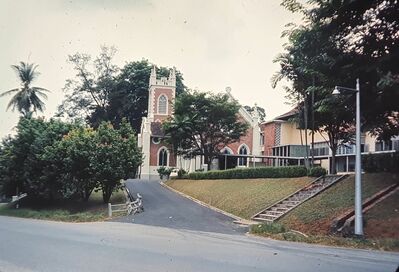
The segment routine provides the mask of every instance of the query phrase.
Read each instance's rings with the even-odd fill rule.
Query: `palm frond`
[[[0,98],[1,97],[12,94],[12,93],[20,91],[20,89],[18,88],[14,89],[11,89],[13,90],[6,91],[0,94]]]
[[[47,99],[48,98],[47,93],[46,95],[43,91],[39,90],[43,88],[32,87],[31,89],[34,94],[35,92],[35,94],[40,96],[45,99]],[[44,88],[43,90],[45,90]]]

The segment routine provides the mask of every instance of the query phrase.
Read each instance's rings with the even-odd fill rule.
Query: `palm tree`
[[[1,97],[15,93],[8,104],[7,109],[12,108],[12,112],[16,109],[25,117],[31,117],[33,113],[38,111],[43,112],[45,107],[44,103],[41,99],[47,99],[45,92],[49,92],[48,90],[40,87],[31,87],[30,84],[36,79],[39,74],[36,70],[37,65],[26,63],[21,61],[20,64],[11,66],[15,71],[17,75],[21,82],[21,87],[10,90],[2,93],[0,96]]]

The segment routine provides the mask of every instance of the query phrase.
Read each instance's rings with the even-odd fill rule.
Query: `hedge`
[[[301,177],[307,175],[307,169],[302,166],[289,166],[285,167],[270,167],[248,168],[239,168],[224,170],[220,170],[204,172],[197,172],[189,173],[188,176],[189,179],[197,180],[202,179],[236,179],[259,178],[282,178]]]
[[[315,177],[325,176],[327,173],[326,169],[322,167],[318,166],[314,167],[313,167],[308,170],[308,176]]]
[[[399,172],[399,152],[394,152],[396,153],[389,153],[371,154],[363,155],[362,158],[362,164],[364,171],[369,173],[380,172]]]

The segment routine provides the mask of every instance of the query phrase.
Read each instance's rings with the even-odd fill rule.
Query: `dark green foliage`
[[[368,173],[385,172],[399,172],[399,152],[394,152],[396,153],[390,153],[372,154],[362,155],[362,164],[364,171]]]
[[[264,108],[257,106],[256,106],[258,117],[259,115],[259,120],[260,122],[264,122],[266,118],[266,113]],[[255,110],[255,106],[252,107],[247,105],[243,107],[245,108],[244,109],[249,113],[253,115]]]
[[[123,121],[119,130],[114,129],[109,123],[102,124],[96,131],[74,124],[70,124],[55,120],[45,121],[41,119],[33,119],[21,118],[18,124],[16,137],[5,139],[0,147],[0,187],[7,196],[14,195],[19,192],[26,192],[31,199],[43,200],[80,199],[87,200],[94,188],[98,187],[102,188],[104,201],[108,201],[111,194],[119,187],[121,179],[135,176],[135,172],[140,164],[142,156],[137,147],[136,139],[130,125]]]
[[[165,179],[163,178],[169,179],[171,173],[173,169],[174,168],[164,167],[166,166],[162,166],[158,168],[157,171],[161,179]]]
[[[195,91],[193,92],[187,92],[182,94],[176,99],[174,116],[164,124],[165,133],[168,137],[168,141],[173,145],[175,154],[182,155],[186,157],[192,157],[196,155],[204,155],[204,161],[209,167],[210,163],[220,152],[223,146],[236,141],[245,134],[249,126],[246,122],[238,121],[237,117],[240,106],[236,101],[232,101],[227,94],[219,94],[203,93]]]
[[[325,168],[318,166],[317,167],[313,167],[308,170],[308,176],[314,177],[318,177],[323,176],[327,174],[327,172]]]
[[[285,88],[292,101],[304,112],[305,104],[309,110],[301,116],[311,115],[313,108],[315,125],[314,130],[328,134],[328,142],[332,152],[332,166],[331,173],[335,173],[335,156],[338,145],[349,141],[354,125],[355,95],[332,97],[331,93],[335,85],[355,88],[356,78],[360,78],[362,125],[363,131],[370,131],[382,138],[387,139],[399,133],[398,110],[399,112],[399,67],[398,34],[399,22],[396,15],[399,8],[398,2],[381,0],[371,1],[356,0],[350,1],[307,1],[308,5],[296,0],[284,0],[282,5],[292,12],[298,12],[302,14],[305,22],[297,26],[293,24],[287,25],[291,28],[283,32],[283,36],[287,36],[289,40],[285,47],[285,51],[274,60],[280,64],[280,71],[273,76],[273,87],[280,80],[284,78],[292,82],[292,87]],[[309,100],[310,92],[314,92],[315,104],[310,106]]]
[[[270,167],[248,168],[239,168],[224,170],[219,170],[204,172],[194,172],[188,174],[188,178],[196,180],[201,179],[240,179],[263,178],[280,178],[301,177],[307,175],[307,171],[305,167],[299,166],[290,166],[286,167]]]
[[[181,168],[181,169],[178,170],[177,175],[178,178],[181,179],[187,174],[187,170],[186,172],[185,170]]]
[[[50,146],[63,138],[75,125],[53,120],[47,122],[42,119],[34,119],[20,118],[17,128],[17,136],[4,140],[0,148],[0,181],[3,185],[4,193],[8,195],[12,195],[22,191],[27,193],[32,197],[48,199],[52,199],[58,196],[62,186],[47,170],[48,162],[42,158],[46,146]]]
[[[135,61],[128,63],[121,69],[112,63],[113,58],[117,51],[114,47],[103,47],[98,57],[93,62],[90,55],[79,53],[68,56],[69,62],[74,65],[74,68],[77,73],[74,79],[68,79],[64,88],[67,92],[66,98],[59,107],[58,112],[60,116],[66,115],[74,119],[82,119],[87,121],[92,127],[96,128],[104,121],[108,121],[112,123],[115,128],[118,128],[121,122],[125,117],[136,132],[140,130],[142,117],[147,115],[149,81],[152,65],[148,60]],[[176,94],[178,95],[183,92],[186,88],[183,83],[183,77],[181,72],[176,71]],[[161,67],[157,68],[157,77],[165,77],[169,76],[170,69],[166,67]],[[93,70],[89,69],[90,65],[94,66]]]
[[[259,234],[265,233],[268,234],[275,234],[284,233],[288,231],[288,230],[284,225],[277,223],[269,223],[271,224],[266,223],[264,224],[252,225],[250,228],[250,233]]]

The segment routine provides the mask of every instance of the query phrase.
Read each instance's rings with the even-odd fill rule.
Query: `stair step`
[[[286,200],[285,200],[281,203],[285,204],[286,202],[287,204],[291,203],[296,205],[296,204],[300,203],[300,201]]]
[[[280,211],[274,211],[268,210],[263,213],[262,214],[270,215],[274,216],[278,216],[284,214],[284,212]]]
[[[324,189],[337,181],[341,176],[326,176],[318,180],[294,194],[284,199],[270,207],[264,211],[260,214],[257,215],[252,219],[267,222],[272,222],[288,212],[292,209],[301,204],[309,198],[320,193]]]
[[[274,220],[267,219],[260,217],[255,217],[252,219],[259,221],[269,222],[273,222]]]

